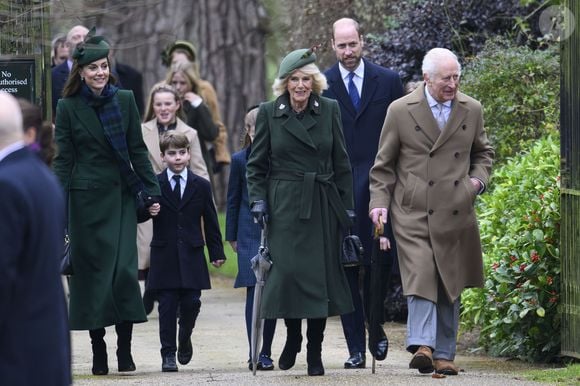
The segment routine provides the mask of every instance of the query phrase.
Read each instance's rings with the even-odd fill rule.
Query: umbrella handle
[[[261,232],[260,251],[261,251],[267,248],[268,247],[267,243],[268,227],[267,223],[265,221]]]

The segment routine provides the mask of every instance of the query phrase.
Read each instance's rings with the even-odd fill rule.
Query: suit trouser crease
[[[424,345],[434,349],[433,358],[438,359],[454,360],[456,352],[456,343],[459,321],[460,298],[453,302],[450,301],[441,283],[438,284],[438,302],[434,303],[421,297],[411,295],[407,297],[408,311],[407,334],[407,349],[411,352],[415,351],[413,348]]]
[[[360,267],[348,267],[344,269],[350,289],[352,300],[354,307],[354,311],[350,313],[341,315],[342,326],[350,356],[356,353],[365,353],[366,349],[365,338],[365,320],[363,303],[361,298],[359,286],[359,275]]]

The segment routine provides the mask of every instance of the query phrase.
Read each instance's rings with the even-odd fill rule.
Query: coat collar
[[[162,193],[169,203],[174,209],[178,210],[185,205],[194,197],[196,190],[194,181],[199,177],[189,170],[187,176],[187,183],[181,199],[179,202],[177,200],[172,191],[171,185],[169,181],[167,171],[164,169],[158,176],[160,187]]]
[[[329,70],[327,79],[329,84],[329,88],[333,90],[341,104],[351,116],[356,117],[360,116],[368,106],[378,86],[377,78],[378,74],[373,64],[362,57],[364,64],[364,71],[362,92],[358,114],[353,106],[344,83],[338,62]]]
[[[157,120],[155,118],[142,124],[142,133],[143,139],[148,149],[150,162],[152,162],[154,171],[158,173],[165,168],[160,153],[160,138],[157,126]],[[188,130],[192,129],[184,123],[181,119],[177,118],[177,123],[175,131],[180,133],[187,134]],[[189,166],[191,168],[191,161]]]
[[[108,148],[112,147],[108,142],[104,134],[104,129],[94,108],[93,108],[83,101],[79,95],[72,97],[73,109],[75,115],[78,121],[100,144]],[[121,104],[121,112],[122,116],[127,116],[127,113]]]
[[[291,108],[289,98],[289,94],[286,93],[276,99],[274,103],[274,109],[273,114],[275,118],[286,118],[282,123],[282,127],[297,139],[316,151],[317,149],[310,135],[309,131],[316,125],[317,121],[316,116],[320,116],[320,97],[315,94],[311,94],[304,116],[301,120],[297,119]]]
[[[465,119],[469,110],[465,105],[468,101],[465,95],[458,91],[455,98],[452,102],[452,109],[447,124],[442,132],[438,127],[425,95],[424,83],[406,97],[408,107],[409,111],[417,126],[433,144],[432,151],[439,147],[444,143],[460,128],[462,123]]]
[[[287,92],[277,98],[274,103],[274,117],[290,116],[294,115],[291,108],[289,97],[289,93]],[[306,109],[307,116],[309,111],[317,115],[320,115],[320,97],[316,94],[312,93],[309,99],[308,105]]]

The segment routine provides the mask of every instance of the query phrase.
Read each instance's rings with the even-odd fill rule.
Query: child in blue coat
[[[249,110],[245,118],[245,126],[246,132],[244,148],[233,155],[230,170],[227,198],[226,229],[226,239],[238,256],[238,273],[234,286],[235,288],[246,287],[246,299],[245,316],[248,340],[250,343],[253,302],[256,279],[250,265],[250,259],[258,253],[260,243],[261,229],[259,225],[255,223],[249,209],[248,196],[246,181],[246,162],[251,150],[251,143],[254,137],[256,117],[258,110],[258,105]],[[257,366],[257,370],[273,370],[274,366],[271,356],[271,346],[275,330],[276,320],[265,320],[262,341],[263,341]],[[252,370],[251,362],[248,369]]]
[[[153,217],[153,237],[151,243],[151,258],[147,289],[153,292],[158,302],[162,365],[162,372],[178,371],[175,354],[180,364],[184,365],[190,362],[193,353],[191,336],[201,305],[201,290],[211,289],[209,273],[204,253],[206,243],[211,264],[219,268],[225,260],[221,234],[209,182],[188,169],[190,155],[189,142],[185,134],[171,131],[163,135],[160,141],[161,156],[168,167],[157,176],[162,193],[160,204],[154,204],[147,213]],[[176,343],[176,328],[179,309],[179,322],[178,347]]]

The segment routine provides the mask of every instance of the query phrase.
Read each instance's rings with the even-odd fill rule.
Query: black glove
[[[161,202],[160,201],[160,197],[158,196],[154,196],[144,195],[143,198],[144,205],[147,209],[153,205],[153,204]]]
[[[252,203],[250,211],[256,222],[264,229],[264,224],[268,222],[268,214],[267,203],[263,200],[257,200]]]
[[[357,217],[355,212],[353,211],[355,210],[348,210],[347,208],[346,212],[348,217],[351,222],[351,226],[354,226],[356,223]]]

